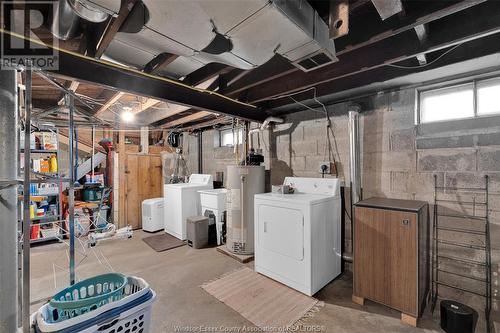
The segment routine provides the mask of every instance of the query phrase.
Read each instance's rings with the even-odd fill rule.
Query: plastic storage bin
[[[123,299],[105,305],[97,309],[79,316],[59,322],[53,322],[53,314],[54,308],[47,304],[40,308],[34,316],[34,322],[35,332],[40,333],[67,333],[71,332],[88,333],[94,332],[105,333],[120,332],[139,333],[147,333],[150,331],[151,313],[152,305],[156,297],[155,293],[143,279],[135,277],[128,277],[126,286],[123,289]]]
[[[209,219],[203,216],[196,216],[187,218],[186,222],[187,238],[187,242],[188,246],[198,249],[205,247],[208,243],[208,239]]]

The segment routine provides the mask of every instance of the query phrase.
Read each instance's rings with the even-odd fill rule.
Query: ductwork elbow
[[[269,125],[271,123],[283,123],[284,121],[284,119],[282,118],[270,116],[271,117],[267,117],[259,128],[257,128],[253,129],[248,132],[249,135],[257,132],[265,130]]]
[[[271,116],[266,118],[260,128],[260,130],[265,130],[271,122],[276,123],[283,123],[284,121],[284,119],[276,117],[273,117]]]
[[[52,17],[51,30],[54,36],[62,40],[67,40],[73,38],[79,33],[81,19],[95,23],[100,23],[105,21],[109,16],[107,13],[103,12],[96,8],[95,8],[85,0],[58,0]]]

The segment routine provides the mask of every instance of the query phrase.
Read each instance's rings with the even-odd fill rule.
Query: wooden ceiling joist
[[[213,115],[213,113],[205,111],[201,111],[190,115],[186,116],[172,121],[167,123],[162,126],[164,128],[173,128],[183,124],[192,122],[209,116]]]
[[[487,0],[463,0],[458,2],[438,1],[425,2],[427,7],[415,12],[407,12],[403,18],[392,19],[382,22],[379,18],[375,21],[367,23],[368,19],[363,16],[358,18],[356,22],[350,20],[348,34],[335,40],[337,56],[355,51],[357,49],[381,42],[396,35],[412,30],[417,26],[429,23],[443,18],[472,8],[485,2]],[[271,61],[252,70],[241,79],[229,85],[225,92],[229,96],[236,96],[244,90],[261,85],[274,79],[278,79],[294,72],[300,73],[301,71],[284,59],[276,60],[275,57]],[[398,47],[397,43],[389,46],[389,48],[393,48]],[[342,66],[340,62],[330,66]],[[314,70],[311,74],[318,72]]]
[[[125,93],[123,92],[116,92],[112,97],[103,104],[95,114],[95,116],[98,116],[105,112],[107,110],[121,98]]]
[[[225,64],[217,63],[210,63],[196,70],[189,74],[184,78],[183,82],[189,85],[194,86],[213,78],[221,74],[226,73],[233,68]]]
[[[448,66],[474,59],[499,53],[500,51],[500,34],[496,34],[481,39],[472,41],[464,44],[435,63],[424,67],[419,67],[406,69],[390,67],[380,67],[354,75],[324,83],[316,86],[316,96],[336,95],[349,90],[372,85],[377,83],[389,81],[397,78],[403,76],[439,68],[443,66]],[[265,102],[270,110],[275,109],[295,102],[288,98],[272,100]],[[293,96],[295,100],[300,101],[312,100],[313,92],[309,90],[297,94]],[[363,94],[376,93],[380,88],[375,87],[372,89],[363,90]],[[400,87],[401,83],[395,86],[385,86],[386,89],[394,89]],[[279,115],[279,112],[271,112],[272,115]],[[349,94],[349,98],[355,98],[355,95]],[[341,100],[345,99],[346,95],[342,95]]]
[[[133,108],[132,112],[136,114],[140,113],[158,104],[159,103],[161,103],[161,101],[154,99],[150,98],[146,98],[145,100],[139,102],[137,107]]]
[[[394,15],[403,11],[403,6],[401,0],[371,0],[380,16],[382,20],[385,20]]]
[[[150,118],[148,119],[143,119],[143,121],[153,125],[153,122],[156,126],[161,125],[168,122],[168,118],[187,111],[189,110],[196,111],[186,106],[169,103],[160,103],[156,104],[159,108],[156,110],[152,110],[144,114],[144,118]],[[202,89],[206,89],[211,90],[215,88],[216,83],[216,78],[212,78],[197,85],[196,87]],[[163,106],[162,110],[159,106]]]
[[[158,73],[176,59],[178,58],[178,55],[173,54],[169,53],[161,53],[154,58],[148,63],[144,67],[143,71],[147,73],[154,74]]]
[[[209,128],[216,126],[220,126],[229,124],[233,121],[231,117],[219,116],[215,116],[214,119],[207,120],[203,120],[192,125],[189,125],[186,127],[181,128],[180,130],[189,132],[202,129]]]
[[[103,34],[99,40],[95,48],[95,53],[92,55],[97,59],[101,58],[105,51],[108,47],[113,39],[116,35],[120,28],[127,18],[131,12],[135,5],[140,0],[122,0],[120,9],[117,17],[111,18]]]
[[[71,81],[69,85],[66,85],[67,89],[72,91],[76,93],[77,90],[79,86],[79,82],[77,81]],[[60,100],[59,100],[57,104],[59,105],[63,105],[64,103],[64,96],[62,96]]]

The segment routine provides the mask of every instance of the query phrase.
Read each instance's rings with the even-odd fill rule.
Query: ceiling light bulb
[[[121,117],[123,121],[128,122],[132,122],[134,120],[135,116],[133,112],[131,110],[127,109],[124,108],[124,110],[121,114]]]

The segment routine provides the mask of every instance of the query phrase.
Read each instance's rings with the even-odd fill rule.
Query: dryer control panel
[[[340,196],[340,180],[337,178],[317,178],[295,177],[286,177],[284,181],[284,185],[288,185],[294,188],[296,193],[319,194],[336,196]]]
[[[190,184],[200,184],[207,185],[211,183],[212,181],[212,175],[208,174],[191,174],[189,181]]]

